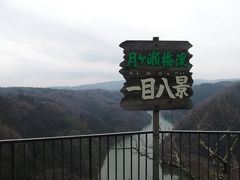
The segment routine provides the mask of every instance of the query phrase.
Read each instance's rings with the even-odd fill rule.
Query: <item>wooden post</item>
[[[159,111],[156,107],[153,112],[153,180],[159,180]]]

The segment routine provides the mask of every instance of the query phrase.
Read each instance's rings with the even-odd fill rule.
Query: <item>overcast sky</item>
[[[34,86],[40,87],[62,85],[76,85],[124,79],[119,73],[119,64],[122,60],[123,52],[118,45],[125,40],[151,40],[153,36],[158,36],[162,40],[187,40],[194,46],[189,50],[193,55],[191,62],[193,66],[192,71],[195,79],[217,79],[240,78],[240,0],[149,0],[145,1],[139,0],[89,0],[85,1],[75,0],[0,0],[0,86]]]

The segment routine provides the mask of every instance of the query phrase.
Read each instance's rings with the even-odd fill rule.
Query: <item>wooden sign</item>
[[[120,47],[124,49],[124,61],[119,65],[123,68],[119,71],[126,80],[124,86],[121,90],[125,97],[122,99],[121,104],[122,108],[126,110],[152,110],[156,109],[161,110],[188,109],[192,107],[192,102],[190,98],[193,93],[191,88],[193,83],[192,76],[190,70],[192,66],[189,61],[192,56],[188,51],[192,46],[188,41],[161,41],[157,38],[153,38],[153,41],[126,41],[120,44]]]

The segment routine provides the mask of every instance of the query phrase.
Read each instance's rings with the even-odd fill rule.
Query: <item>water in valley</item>
[[[131,140],[130,136],[126,136],[125,141],[125,151],[122,150],[123,144],[122,140],[118,142],[117,159],[117,175],[115,171],[116,166],[115,162],[115,156],[116,156],[114,147],[113,146],[109,152],[109,179],[111,180],[116,179],[116,175],[118,180],[122,180],[124,174],[126,180],[131,180],[131,157],[130,144]],[[152,180],[152,162],[151,158],[148,158],[144,155],[139,157],[140,166],[140,170],[138,174],[138,158],[139,153],[133,148],[132,161],[132,180],[145,180],[147,176],[147,180]],[[164,178],[164,180],[176,180],[180,179],[179,176],[179,169],[172,167],[172,179],[171,176],[171,172],[170,167],[164,167],[164,174],[162,175],[162,171],[161,166],[159,170],[160,172],[160,179]],[[172,130],[172,123],[163,119],[160,114],[160,128],[163,130]],[[108,162],[106,157],[103,164],[101,171],[101,179],[107,180],[107,174]],[[147,139],[148,142],[147,147],[147,151],[150,157],[152,156],[152,134],[148,134]],[[140,151],[144,153],[146,150],[146,145],[145,141],[146,137],[144,133],[143,135],[140,135]],[[132,143],[133,147],[137,147],[138,141],[138,136],[133,136]],[[148,130],[152,130],[152,122],[142,129],[143,131]],[[187,175],[182,172],[181,179],[183,180],[188,179]],[[125,161],[125,168],[123,166],[123,161]],[[147,175],[146,172],[146,161],[147,163]],[[125,160],[123,158],[125,154]],[[125,171],[123,173],[123,167]]]

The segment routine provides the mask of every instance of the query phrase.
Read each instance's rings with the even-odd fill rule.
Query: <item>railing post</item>
[[[159,180],[159,110],[156,108],[153,112],[153,180]]]

